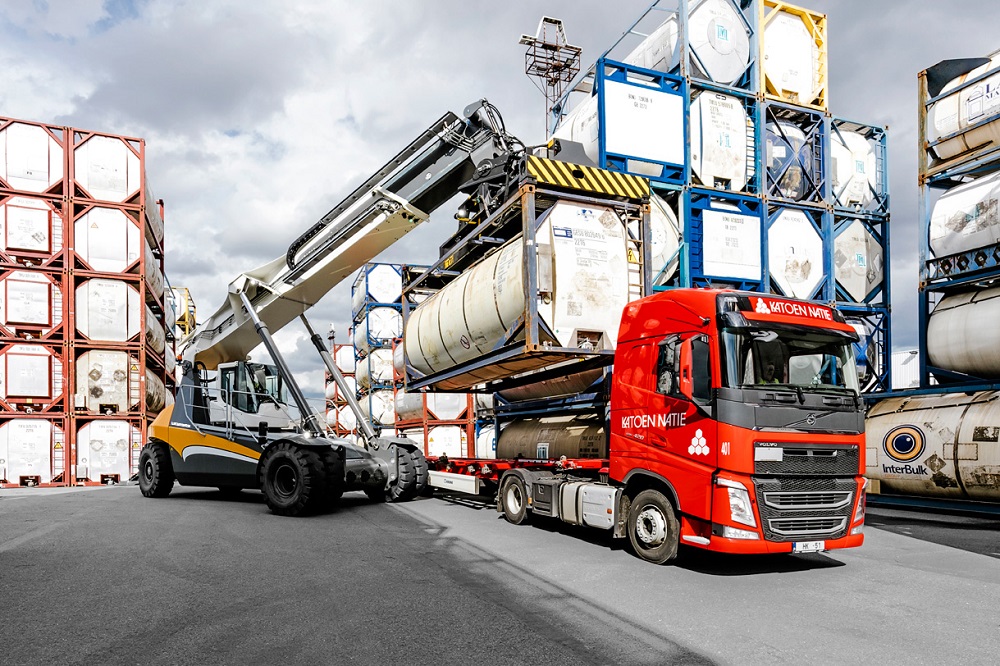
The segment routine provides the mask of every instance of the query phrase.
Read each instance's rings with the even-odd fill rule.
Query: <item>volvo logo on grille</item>
[[[806,418],[806,422],[809,426],[813,426],[816,424],[817,418],[815,414],[809,414]]]

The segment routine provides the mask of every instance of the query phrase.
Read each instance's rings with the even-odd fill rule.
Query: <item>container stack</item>
[[[582,142],[586,153],[602,167],[648,177],[652,184],[651,252],[654,289],[697,286],[726,286],[836,304],[863,337],[857,351],[866,391],[889,390],[889,342],[888,273],[882,267],[888,251],[888,205],[885,129],[836,118],[829,113],[827,90],[827,28],[825,15],[774,0],[663,0],[650,7],[633,26],[579,81],[552,117],[553,137]]]
[[[357,435],[357,418],[348,405],[347,397],[327,372],[325,378],[326,383],[325,390],[327,422],[337,436],[354,441]],[[333,328],[332,327],[328,338],[330,342],[330,351],[336,366],[344,378],[352,394],[357,398],[357,384],[355,376],[356,364],[355,350],[349,334],[348,344],[340,344],[336,342]]]
[[[173,324],[167,326],[172,329],[175,340],[179,342],[192,333],[196,327],[196,306],[188,289],[183,287],[167,289],[167,311],[168,321],[173,317]]]
[[[167,352],[167,317],[164,302],[162,210],[149,193],[144,170],[143,140],[22,121],[0,119],[0,237],[0,435],[0,483],[7,485],[67,485],[126,481],[133,473],[149,420],[166,405],[168,386],[172,386],[174,354]]]

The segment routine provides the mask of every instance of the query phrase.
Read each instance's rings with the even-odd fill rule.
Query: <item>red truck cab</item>
[[[609,481],[626,489],[621,512],[628,515],[631,540],[639,555],[654,562],[672,556],[678,542],[700,548],[727,553],[770,553],[809,552],[859,546],[863,543],[864,497],[864,415],[852,345],[859,337],[836,310],[821,305],[763,294],[709,289],[666,291],[628,304],[622,317],[611,389],[609,452]]]

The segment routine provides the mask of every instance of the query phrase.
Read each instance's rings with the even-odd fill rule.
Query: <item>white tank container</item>
[[[573,373],[539,382],[505,390],[499,393],[500,397],[509,402],[518,402],[543,398],[565,396],[578,394],[584,391],[603,376],[603,369],[594,369],[589,371]]]
[[[137,194],[141,185],[142,169],[139,157],[121,138],[106,136],[93,136],[73,149],[73,177],[76,184],[83,188],[93,199],[118,203],[124,202]]]
[[[76,362],[76,381],[77,385],[76,406],[92,413],[102,413],[102,406],[114,412],[137,411],[144,400],[146,410],[159,412],[165,405],[165,388],[161,380],[149,369],[145,370],[146,386],[144,396],[141,392],[139,364],[137,359],[122,351],[90,350],[80,355]]]
[[[63,322],[63,296],[61,287],[51,275],[29,271],[12,271],[0,275],[0,322],[9,337],[13,337],[17,331],[26,330],[42,336],[48,335]]]
[[[77,330],[91,340],[115,342],[125,342],[138,335],[140,327],[140,298],[138,290],[131,284],[122,281],[95,278],[82,283],[76,288],[76,322]],[[164,330],[149,307],[141,306],[145,309],[146,323],[144,338],[147,345],[160,355],[164,354],[165,344]]]
[[[865,297],[878,285],[883,282],[884,270],[884,257],[883,248],[861,221],[855,220],[834,239],[834,267],[836,280],[856,302],[863,302]]]
[[[0,352],[0,395],[3,399],[17,402],[28,401],[44,404],[61,396],[64,390],[62,362],[49,347],[33,344],[13,344],[3,346]]]
[[[801,200],[814,192],[815,188],[809,181],[813,167],[814,154],[811,146],[807,145],[805,133],[792,123],[781,121],[777,123],[766,123],[765,165],[768,173],[768,182],[776,184],[777,192],[771,193],[792,200]]]
[[[997,502],[1000,497],[1000,393],[994,391],[969,394],[961,393],[886,399],[870,408],[866,422],[867,461],[866,477],[880,480],[883,491],[922,496]]]
[[[784,11],[778,11],[768,22],[764,28],[763,43],[763,67],[765,76],[781,97],[795,103],[812,104],[822,91],[820,76],[821,53],[819,47],[801,17]]]
[[[496,449],[496,457],[500,459],[511,459],[517,457],[533,459],[557,459],[564,455],[571,459],[578,458],[601,458],[609,455],[604,424],[601,419],[566,416],[559,416],[515,421],[507,424],[502,430]]]
[[[0,130],[0,180],[6,183],[5,188],[42,194],[63,180],[65,158],[63,146],[48,132],[40,126],[14,122]]]
[[[420,393],[403,391],[396,391],[394,403],[397,421],[405,421],[418,420],[423,418],[424,408],[424,394]]]
[[[392,350],[387,348],[373,349],[365,358],[358,360],[356,371],[356,378],[358,386],[363,390],[369,389],[373,383],[389,384],[393,382],[394,378],[392,364]]]
[[[824,252],[822,239],[808,216],[800,210],[784,208],[769,228],[768,237],[769,268],[771,277],[785,295],[809,300],[824,278]]]
[[[163,274],[159,266],[159,262],[155,258],[149,246],[144,246],[145,264],[145,279],[149,289],[158,299],[163,297],[165,289],[165,282]]]
[[[692,2],[688,22],[690,49],[697,59],[692,58],[694,73],[699,77],[726,84],[735,83],[749,66],[750,38],[746,26],[731,3],[726,0],[704,0]],[[678,22],[675,14],[662,24],[622,60],[629,64],[659,71],[671,71],[679,64],[678,37]]]
[[[539,316],[557,336],[558,346],[585,349],[614,349],[620,313],[629,299],[629,271],[625,229],[617,214],[609,208],[589,207],[560,202],[544,213],[535,240],[538,249],[539,285],[541,290],[551,293],[550,303],[541,298],[538,304]],[[526,290],[523,278],[525,261],[523,240],[519,236],[465,272],[457,279],[415,309],[407,321],[404,339],[407,358],[412,366],[422,373],[432,373],[469,361],[490,350],[503,339],[506,332],[526,311]]]
[[[0,478],[12,484],[20,483],[22,477],[38,477],[38,483],[48,483],[52,482],[53,447],[58,444],[64,452],[65,438],[63,431],[51,421],[38,418],[21,418],[6,421],[0,425]]]
[[[475,454],[476,458],[487,459],[492,459],[496,458],[496,438],[494,425],[485,425],[480,429],[476,439],[476,449]]]
[[[865,137],[857,133],[845,130],[832,133],[831,142],[831,154],[832,166],[831,173],[832,187],[837,205],[859,207],[867,206],[873,200],[877,185],[877,169],[875,148]]]
[[[957,132],[962,133],[936,146],[932,149],[939,159],[949,159],[967,151],[1000,143],[1000,95],[995,93],[1000,87],[1000,52],[992,56],[989,63],[951,81],[941,90],[943,94],[992,70],[997,70],[979,83],[951,94],[932,105],[928,110],[927,125],[928,141],[934,141]],[[994,119],[974,129],[968,129],[990,118]]]
[[[703,224],[703,249],[704,273],[709,276],[758,280],[762,278],[762,242],[761,219],[756,215],[743,214],[736,206],[720,202],[712,202],[711,208],[702,212]]]
[[[160,207],[156,202],[157,200],[152,193],[147,181],[145,195],[145,214],[146,226],[145,226],[147,242],[153,246],[160,246],[162,242],[164,233],[164,223],[160,211]]]
[[[347,398],[336,383],[331,380],[326,386],[326,399],[338,404],[347,403]],[[344,377],[345,382],[353,395],[357,394],[357,383],[355,377],[349,375]]]
[[[390,389],[380,389],[373,392],[366,396],[361,397],[360,402],[363,414],[368,418],[380,425],[387,426],[393,425],[395,421],[394,400],[394,392]]]
[[[23,253],[37,253],[43,255],[56,255],[63,249],[63,226],[62,216],[49,201],[24,197],[13,197],[6,199],[0,199],[0,248],[17,256]],[[46,259],[40,258],[38,263],[44,263]]]
[[[365,317],[359,322],[355,331],[355,345],[360,351],[368,352],[375,346],[384,346],[391,345],[392,340],[402,335],[402,314],[393,307],[375,307],[369,309]]]
[[[100,483],[102,475],[117,475],[120,482],[127,481],[131,474],[131,452],[135,444],[141,443],[141,432],[126,420],[98,420],[86,423],[78,429],[76,441],[76,477]]]
[[[338,427],[344,430],[351,431],[357,429],[357,417],[351,408],[347,404],[336,407],[335,412],[335,417],[334,421]],[[365,402],[364,397],[361,402]]]
[[[173,374],[176,367],[176,348],[174,344],[166,345],[164,355],[166,372],[169,374]]]
[[[430,393],[428,396],[428,408],[431,418],[444,421],[453,420],[457,420],[464,417],[468,409],[469,395],[462,393]]]
[[[1000,172],[955,187],[945,192],[934,205],[930,223],[929,238],[930,246],[935,255],[939,257],[985,247],[1000,242]]]
[[[351,345],[338,345],[333,354],[335,363],[338,369],[343,373],[354,373],[356,370],[356,359],[354,347]]]
[[[75,236],[75,252],[95,271],[118,273],[124,272],[132,264],[137,261],[143,248],[138,226],[126,213],[118,209],[94,207],[81,216],[74,222]]]
[[[694,174],[705,186],[734,191],[742,191],[753,174],[752,155],[748,155],[748,143],[752,143],[753,123],[738,98],[720,93],[704,91],[692,101],[690,112],[691,167]]]
[[[483,414],[493,414],[495,403],[495,399],[493,393],[474,393],[474,402],[475,412],[477,416]]]
[[[676,272],[678,264],[676,253],[682,236],[675,212],[667,202],[655,193],[651,193],[650,200],[650,235],[651,273],[657,285],[666,284]],[[631,222],[628,227],[634,237],[639,238],[639,226],[637,222]]]
[[[453,425],[430,427],[427,435],[426,454],[432,456],[446,455],[453,458],[463,458],[468,456],[467,445],[467,435],[463,428]]]
[[[352,310],[354,314],[359,313],[366,302],[384,303],[388,304],[398,302],[402,293],[402,277],[399,266],[388,264],[375,264],[364,267],[355,282],[352,297]]]
[[[927,341],[928,361],[932,366],[988,378],[1000,377],[1000,333],[993,324],[1000,316],[1000,286],[947,296],[939,302],[929,317],[927,329]]]

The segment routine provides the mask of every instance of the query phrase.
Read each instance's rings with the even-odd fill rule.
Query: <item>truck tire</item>
[[[628,526],[629,538],[634,551],[641,558],[654,564],[663,564],[676,557],[679,540],[679,523],[673,507],[663,494],[653,489],[642,490],[633,500],[629,509]]]
[[[345,476],[345,463],[342,449],[338,450],[332,448],[324,451],[320,454],[324,470],[324,474],[326,482],[324,486],[325,491],[321,508],[329,510],[336,508],[343,494],[346,481]]]
[[[417,465],[412,454],[419,454],[419,452],[411,452],[402,447],[397,446],[395,453],[397,461],[397,477],[395,482],[390,484],[387,494],[388,501],[395,502],[408,501],[416,495],[416,487],[418,476]],[[420,459],[422,462],[424,456],[420,455]]]
[[[140,454],[139,461],[139,487],[143,496],[153,498],[162,498],[168,496],[173,486],[175,479],[168,451],[166,445],[159,442],[150,442],[145,445]]]
[[[500,501],[503,514],[506,520],[511,523],[517,525],[524,523],[527,518],[527,490],[524,482],[519,476],[511,475],[504,480],[500,490]]]
[[[263,456],[261,466],[261,488],[265,496],[269,509],[275,514],[285,516],[301,516],[316,512],[322,508],[326,495],[326,476],[323,462],[317,451],[286,442],[280,442],[268,447]]]

